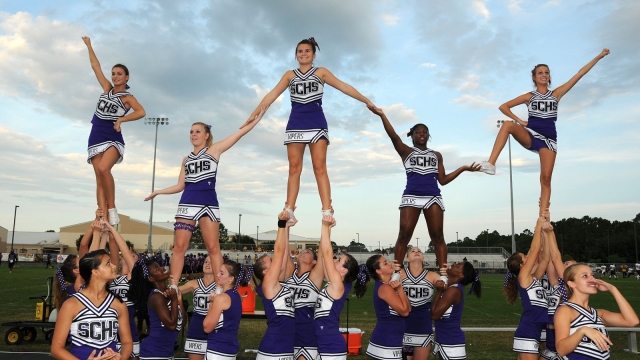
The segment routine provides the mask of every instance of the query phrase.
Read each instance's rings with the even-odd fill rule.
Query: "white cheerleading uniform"
[[[418,276],[414,277],[408,269],[405,269],[407,277],[402,280],[402,286],[411,304],[411,311],[405,322],[405,330],[403,340],[403,346],[420,347],[427,347],[433,343],[433,334],[431,314],[431,301],[435,293],[435,289],[432,283],[427,280],[428,269],[423,270]]]
[[[293,69],[294,75],[289,83],[289,88],[292,105],[292,110],[287,124],[284,144],[295,143],[314,143],[322,139],[329,141],[327,122],[322,109],[322,100],[324,84],[321,78],[315,74],[317,68],[313,67],[303,74],[299,69]]]
[[[189,325],[187,333],[187,338],[185,343],[184,350],[186,353],[190,353],[204,355],[206,354],[208,334],[204,332],[203,325],[204,318],[206,317],[210,303],[209,294],[215,292],[216,282],[212,282],[209,286],[205,285],[202,278],[196,280],[198,285],[193,292],[193,313]]]
[[[306,272],[299,276],[295,270],[291,277],[285,281],[286,286],[294,293],[293,300],[295,311],[295,325],[296,331],[294,345],[294,360],[303,355],[308,360],[316,359],[318,352],[317,340],[315,335],[314,318],[314,311],[318,295],[320,291],[310,278],[310,272]]]
[[[209,216],[213,222],[217,222],[221,221],[217,196],[215,189],[218,161],[214,157],[207,153],[208,147],[205,147],[196,154],[190,153],[187,157],[184,164],[185,180],[185,187],[183,191],[175,218],[179,218],[191,220],[197,220],[204,216]]]
[[[110,306],[116,298],[110,291],[103,302],[97,307],[83,294],[79,292],[71,295],[83,304],[85,308],[79,311],[77,315],[73,318],[69,331],[69,335],[71,339],[70,351],[72,355],[80,359],[87,359],[93,350],[97,353],[107,348],[117,351],[116,346],[119,326],[118,319],[118,312]]]
[[[528,122],[525,128],[530,134],[532,144],[529,150],[538,153],[540,149],[545,148],[557,153],[557,134],[555,124],[557,118],[558,100],[550,89],[547,93],[543,94],[537,91],[531,92],[532,96],[528,102]]]
[[[108,288],[111,292],[122,300],[127,306],[129,317],[129,323],[133,344],[133,348],[131,357],[138,357],[140,349],[139,334],[135,322],[135,310],[134,303],[127,297],[130,289],[130,283],[126,275],[121,275],[108,284]],[[118,340],[117,349],[121,350],[121,344]]]
[[[414,207],[423,209],[427,209],[436,203],[443,211],[445,210],[440,191],[437,183],[439,162],[437,156],[433,150],[428,148],[424,150],[412,146],[412,151],[403,162],[407,176],[407,181],[404,193],[399,207]]]
[[[92,120],[92,127],[88,142],[88,155],[87,162],[90,163],[92,158],[97,155],[103,153],[110,147],[115,147],[118,151],[120,156],[116,163],[120,163],[123,159],[125,145],[122,133],[115,130],[114,125],[117,120],[126,115],[129,110],[121,99],[121,97],[131,95],[127,92],[123,92],[113,93],[113,88],[107,93],[101,94]]]
[[[578,315],[570,324],[570,335],[574,334],[579,329],[584,326],[587,326],[600,332],[608,338],[608,332],[600,317],[598,315],[596,309],[591,307],[587,310],[576,304],[570,302],[566,302],[562,304],[570,307],[576,311]],[[610,358],[610,351],[608,350],[603,351],[591,340],[588,337],[584,336],[574,351],[567,355],[568,360],[581,359],[592,359],[605,360]]]

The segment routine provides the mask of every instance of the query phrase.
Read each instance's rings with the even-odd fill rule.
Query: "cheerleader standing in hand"
[[[425,360],[429,357],[429,353],[433,340],[433,332],[431,314],[431,302],[435,292],[434,285],[439,278],[439,274],[425,269],[423,265],[424,261],[424,256],[421,250],[416,247],[412,247],[407,254],[407,258],[409,265],[408,269],[401,270],[401,281],[403,289],[406,293],[411,305],[411,311],[405,321],[405,328],[404,332],[403,345],[413,348],[413,360]]]
[[[563,96],[601,59],[609,54],[609,49],[604,48],[602,52],[581,69],[568,82],[553,90],[549,90],[551,79],[549,67],[544,64],[537,64],[531,72],[533,84],[537,90],[522,95],[503,104],[499,107],[500,111],[515,122],[505,122],[501,127],[488,161],[481,162],[482,167],[481,171],[491,175],[495,175],[495,164],[510,135],[526,149],[538,153],[540,160],[540,176],[541,190],[540,213],[550,205],[551,179],[557,152],[557,135],[555,123],[557,119],[558,103]],[[524,121],[517,117],[510,109],[521,104],[526,104],[528,108],[528,121]]]
[[[399,265],[391,263],[381,255],[374,255],[369,258],[366,263],[367,274],[365,279],[368,281],[369,276],[375,280],[375,286],[373,292],[373,301],[377,322],[370,339],[366,354],[374,358],[383,360],[388,359],[402,359],[403,334],[405,330],[405,319],[411,311],[411,304],[402,288],[400,281],[392,281],[391,276],[395,270],[399,269]]]
[[[424,214],[431,240],[434,244],[436,257],[440,268],[445,268],[447,263],[447,249],[444,238],[443,228],[444,206],[438,184],[445,185],[457,178],[464,171],[478,171],[481,166],[474,163],[460,167],[449,174],[445,173],[442,155],[438,152],[428,148],[427,143],[430,137],[428,126],[421,124],[415,124],[407,135],[412,138],[413,147],[406,145],[395,131],[388,119],[382,110],[370,107],[370,110],[381,118],[385,131],[390,138],[395,149],[402,159],[407,175],[407,183],[400,206],[400,230],[395,246],[394,258],[397,263],[402,264],[406,251],[421,213]]]
[[[288,256],[288,232],[286,228],[295,225],[296,221],[288,222],[289,214],[284,210],[278,217],[278,232],[274,246],[273,259],[266,254],[257,259],[254,266],[254,276],[262,282],[256,285],[256,291],[262,299],[267,320],[267,329],[260,343],[256,360],[293,360],[295,327],[295,318],[293,302],[293,291],[280,283],[279,279],[284,276],[286,265],[285,260]]]
[[[189,323],[184,351],[189,354],[189,360],[202,360],[206,354],[208,334],[203,327],[204,320],[210,307],[210,294],[214,293],[217,286],[213,269],[216,266],[219,270],[222,263],[222,257],[220,256],[213,261],[211,257],[207,256],[204,262],[203,269],[203,277],[198,279],[191,280],[178,288],[182,294],[193,292],[193,313]]]
[[[366,290],[366,270],[359,267],[357,262],[350,254],[344,254],[334,260],[330,236],[330,230],[335,224],[335,219],[329,216],[323,216],[320,245],[323,261],[322,266],[326,274],[328,282],[318,296],[314,315],[315,325],[315,334],[317,338],[318,350],[321,359],[340,360],[347,360],[347,345],[339,329],[339,318],[348,294],[351,290],[353,281],[356,281],[355,294],[357,298],[361,298]]]
[[[153,191],[144,201],[152,200],[157,194],[173,194],[183,191],[175,217],[176,221],[174,224],[175,236],[172,260],[170,266],[172,286],[176,286],[182,272],[185,254],[197,220],[198,221],[209,256],[213,259],[221,258],[219,239],[219,225],[221,220],[217,196],[215,188],[218,163],[222,154],[229,149],[255,126],[259,122],[267,108],[260,106],[260,111],[253,117],[253,121],[247,126],[219,142],[214,143],[210,125],[199,122],[193,124],[190,131],[190,139],[194,149],[183,161],[177,184],[173,186],[160,190]]]
[[[607,359],[611,356],[609,348],[612,344],[605,326],[634,327],[640,323],[637,315],[631,306],[616,287],[611,284],[595,278],[591,269],[587,264],[579,263],[570,266],[566,269],[563,276],[566,282],[570,300],[558,307],[554,319],[557,353],[561,356],[565,356],[570,360]],[[599,291],[610,292],[613,296],[621,312],[617,313],[603,309],[595,309],[589,306],[589,297]]]
[[[538,219],[529,251],[527,255],[517,252],[511,255],[507,260],[507,275],[505,279],[503,291],[509,303],[514,304],[519,293],[522,299],[523,310],[519,324],[514,336],[513,351],[518,352],[518,360],[537,360],[542,330],[546,327],[547,319],[547,302],[545,296],[545,292],[540,280],[546,269],[549,262],[549,247],[543,244],[543,236],[541,235],[543,224],[548,223],[549,212],[545,211]],[[543,252],[539,262],[536,261],[541,248]]]
[[[80,274],[84,280],[86,287],[73,295],[66,301],[59,311],[51,346],[51,355],[56,359],[67,359],[71,358],[95,360],[106,359],[122,360],[129,358],[132,350],[132,340],[129,331],[129,319],[126,305],[118,300],[111,292],[107,291],[106,284],[116,278],[116,266],[111,263],[108,253],[103,250],[97,250],[86,254],[80,261]],[[71,339],[71,344],[68,351],[64,348],[68,335]],[[121,343],[120,351],[115,350],[118,335]]]
[[[294,219],[293,213],[299,191],[304,152],[307,144],[310,150],[314,172],[322,205],[322,215],[334,216],[331,207],[331,192],[326,163],[327,148],[329,144],[328,126],[322,107],[322,98],[325,83],[332,86],[347,95],[366,104],[370,109],[375,107],[371,101],[350,85],[343,82],[334,76],[328,69],[314,66],[313,61],[316,55],[316,49],[320,48],[313,37],[299,42],[296,47],[295,55],[299,65],[298,69],[290,70],[285,73],[274,89],[267,94],[250,117],[245,126],[251,123],[262,107],[270,105],[289,87],[292,106],[290,116],[287,124],[284,144],[287,145],[287,151],[289,163],[289,175],[287,189],[286,209],[290,215],[290,222]]]
[[[435,329],[436,337],[435,341],[434,354],[439,354],[441,359],[466,359],[465,338],[464,332],[461,329],[461,319],[464,306],[464,285],[472,284],[468,295],[475,294],[479,299],[481,295],[481,283],[475,270],[471,263],[467,262],[455,263],[447,269],[447,275],[449,283],[449,287],[441,280],[436,281],[436,292],[433,298],[431,308],[431,317],[435,322]]]
[[[234,360],[239,350],[238,334],[242,312],[242,300],[237,290],[238,285],[243,282],[246,286],[247,278],[251,278],[251,270],[247,269],[242,265],[228,259],[219,269],[217,276],[217,286],[223,291],[218,295],[212,294],[213,299],[203,323],[204,330],[208,335],[206,354],[207,360]]]
[[[127,91],[128,87],[129,73],[128,68],[121,64],[116,64],[112,69],[111,82],[104,76],[97,57],[91,45],[89,37],[81,37],[88,49],[91,66],[103,90],[103,94],[101,94],[92,120],[92,127],[88,143],[88,162],[92,164],[96,175],[97,191],[96,190],[98,208],[108,209],[109,224],[115,225],[119,223],[119,219],[115,203],[115,184],[111,169],[117,163],[121,163],[124,155],[124,141],[121,131],[121,123],[129,121],[138,120],[146,115],[145,111],[135,98]],[[133,108],[133,112],[127,114]]]

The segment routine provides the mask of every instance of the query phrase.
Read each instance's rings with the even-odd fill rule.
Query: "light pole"
[[[379,251],[382,252],[380,241],[378,241],[379,245]]]
[[[416,238],[416,245],[418,248],[419,250],[419,238]]]
[[[516,252],[515,232],[514,227],[514,213],[513,190],[512,168],[511,149],[510,143],[511,135],[508,138],[509,162],[510,186],[510,192],[511,212],[511,216],[512,238],[512,254]],[[502,124],[506,121],[513,121],[511,120],[497,120],[497,127],[500,128]]]
[[[456,230],[456,247],[458,255],[459,253],[459,246],[458,241],[459,241],[458,237],[458,233]]]
[[[257,226],[256,235],[256,246],[258,246],[259,242],[258,236],[259,232],[259,226]]]
[[[157,149],[157,143],[158,129],[159,125],[169,125],[169,118],[145,118],[145,125],[154,125],[155,127],[154,155],[153,161],[152,182],[152,186],[151,191],[154,192],[155,178],[156,157]],[[152,231],[153,209],[154,201],[155,200],[151,199],[150,204],[149,232],[148,239],[148,251],[151,252],[152,250]]]
[[[608,252],[608,256],[609,258],[611,254],[610,253],[610,244],[609,231],[611,230],[608,230],[606,231],[607,235],[607,242]]]
[[[359,238],[359,233],[356,233],[358,241],[357,240],[358,245],[360,243]]]
[[[636,222],[634,218],[633,222],[634,228],[634,237],[635,247],[636,259],[636,263],[638,263],[638,250],[637,241],[636,226]]]
[[[15,205],[14,212],[14,219],[12,233],[11,250],[12,252],[14,249],[13,245],[14,245],[15,227],[17,211],[18,205]]]
[[[563,248],[563,234],[560,234],[561,242],[561,257],[564,253]]]
[[[489,229],[485,230],[487,231],[487,238],[486,236],[487,242],[487,253],[489,253],[488,247],[489,233]]]
[[[237,239],[238,244],[238,248],[241,248],[240,238],[241,222],[241,218],[242,214],[239,214],[239,223]]]

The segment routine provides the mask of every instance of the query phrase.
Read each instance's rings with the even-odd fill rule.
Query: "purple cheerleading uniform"
[[[405,325],[403,343],[404,346],[418,347],[428,347],[433,341],[433,332],[431,314],[431,301],[435,292],[433,284],[427,280],[428,269],[424,269],[419,275],[414,277],[408,269],[406,269],[406,278],[402,280],[402,286],[411,304],[411,312],[405,321]]]
[[[529,133],[532,141],[532,145],[528,150],[538,153],[540,149],[548,149],[557,153],[557,135],[555,123],[557,119],[558,100],[550,89],[547,93],[542,94],[537,91],[531,91],[532,96],[528,102],[528,122],[525,128]]]
[[[292,108],[287,125],[284,144],[295,143],[315,143],[321,140],[329,141],[327,122],[322,109],[322,101],[324,82],[315,74],[317,67],[313,67],[303,74],[299,69],[293,69],[294,76],[289,83],[290,96],[292,104]]]
[[[189,322],[187,337],[184,348],[184,352],[202,355],[206,354],[208,334],[204,332],[203,326],[203,322],[209,309],[210,301],[209,294],[215,292],[216,286],[216,282],[212,282],[210,285],[206,286],[202,278],[196,280],[198,285],[193,292],[193,313]]]
[[[314,323],[314,312],[316,308],[316,304],[320,290],[309,278],[311,272],[306,272],[299,276],[295,270],[291,277],[285,281],[287,287],[293,291],[294,295],[293,299],[295,311],[295,322],[294,359],[303,356],[307,359],[316,359],[318,352],[318,343],[315,334],[316,329]]]
[[[122,101],[121,97],[131,95],[127,92],[120,92],[113,94],[113,88],[107,93],[101,94],[92,119],[92,127],[88,141],[88,155],[87,162],[90,163],[92,158],[97,155],[103,153],[109,148],[113,146],[118,150],[120,156],[116,163],[122,162],[124,154],[125,145],[122,133],[115,130],[114,125],[117,120],[125,115],[129,110]]]
[[[174,346],[177,340],[179,332],[182,328],[182,313],[180,308],[178,308],[178,318],[176,330],[170,330],[166,328],[159,318],[156,312],[148,308],[148,312],[150,324],[149,335],[142,342],[140,348],[140,360],[160,360],[173,359],[175,351]],[[162,292],[157,289],[153,289],[148,297],[151,297],[154,293],[158,293],[164,296]],[[171,311],[171,300],[167,298],[167,306]]]
[[[115,309],[111,308],[111,304],[117,298],[109,292],[103,303],[96,307],[83,293],[75,293],[73,296],[84,305],[85,308],[79,311],[77,315],[73,318],[69,331],[69,335],[71,339],[71,344],[69,350],[72,355],[80,359],[87,359],[94,350],[98,353],[103,350],[109,348],[117,352],[116,345],[119,327],[118,318],[118,313]]]
[[[295,318],[293,300],[294,292],[281,282],[282,287],[279,292],[271,299],[266,298],[262,290],[262,285],[256,287],[258,295],[262,298],[265,314],[267,318],[267,329],[260,343],[258,350],[257,360],[275,359],[288,360],[293,360],[295,329]]]
[[[315,334],[317,338],[318,348],[318,352],[321,358],[330,358],[334,359],[340,357],[346,359],[347,353],[347,348],[345,340],[339,329],[339,318],[347,297],[352,288],[352,283],[344,283],[344,294],[339,299],[333,299],[328,293],[327,289],[328,283],[318,295],[314,314],[315,324]]]
[[[128,295],[130,287],[130,283],[126,275],[121,275],[108,284],[108,288],[112,293],[120,298],[127,306],[129,317],[129,322],[130,330],[133,342],[133,349],[131,357],[139,357],[139,349],[140,345],[138,332],[135,323],[135,307],[133,302],[129,300]],[[120,349],[121,345],[118,340],[117,348]]]
[[[215,189],[218,161],[214,157],[207,153],[208,147],[205,147],[196,154],[190,153],[187,157],[184,164],[185,184],[175,217],[177,219],[197,220],[204,216],[208,216],[212,221],[217,222],[221,221],[217,196]]]
[[[465,335],[461,328],[461,323],[462,313],[464,306],[464,287],[460,284],[456,284],[449,287],[449,289],[457,289],[460,293],[460,300],[459,304],[451,305],[445,312],[440,319],[435,321],[435,345],[433,353],[438,354],[444,359],[466,359],[466,353],[465,344],[466,340]]]
[[[220,318],[214,330],[208,334],[206,355],[208,359],[235,359],[240,347],[238,340],[238,335],[242,311],[242,300],[236,289],[230,289],[225,292],[231,299],[231,304],[229,308],[222,311]]]
[[[65,291],[69,297],[77,293],[75,289],[74,284],[72,284],[65,287]]]
[[[439,162],[435,152],[431,149],[420,150],[416,147],[412,147],[412,151],[407,157],[403,163],[407,177],[406,185],[399,208],[406,207],[414,207],[424,209],[436,204],[444,211],[445,210],[440,191],[437,181]]]
[[[591,307],[587,310],[576,304],[570,302],[566,302],[562,304],[570,307],[578,312],[578,316],[570,322],[570,335],[574,334],[578,329],[584,326],[587,326],[599,331],[608,338],[608,332],[600,317],[597,313],[597,310]],[[605,360],[610,358],[610,350],[600,350],[595,343],[587,337],[585,335],[574,351],[565,356],[569,360]]]
[[[373,304],[377,319],[377,323],[372,333],[366,354],[377,359],[401,359],[402,353],[403,336],[405,328],[405,318],[401,316],[379,297],[379,289],[383,282],[376,280],[373,292]]]
[[[538,353],[542,329],[546,326],[548,318],[546,294],[541,282],[534,277],[532,283],[526,288],[522,288],[517,278],[516,280],[523,307],[523,312],[521,316],[519,325],[514,335],[513,351],[525,353]]]
[[[554,325],[554,315],[562,299],[562,293],[560,290],[563,285],[563,281],[557,285],[553,286],[546,292],[546,296],[548,309],[547,316],[548,314],[547,325]],[[555,342],[556,340],[554,328],[546,328],[546,348],[540,355],[546,359],[551,360],[560,359],[556,349]]]

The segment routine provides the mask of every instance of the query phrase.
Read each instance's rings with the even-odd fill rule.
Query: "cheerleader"
[[[107,285],[112,293],[120,298],[126,305],[128,310],[130,331],[133,343],[133,349],[131,354],[131,358],[137,359],[140,352],[140,347],[139,336],[135,321],[135,307],[133,301],[129,296],[130,288],[131,272],[137,259],[137,254],[131,252],[125,241],[115,228],[102,219],[99,224],[110,233],[109,236],[114,238],[118,248],[110,246],[111,253],[117,254],[119,249],[122,255],[123,260],[120,275]],[[119,349],[121,345],[119,341],[117,345]]]
[[[285,285],[294,292],[295,324],[294,355],[294,359],[299,360],[316,360],[318,353],[318,344],[315,332],[317,327],[314,324],[314,314],[317,300],[324,278],[323,256],[321,251],[316,255],[312,249],[307,248],[299,251],[296,264],[295,266],[290,256],[287,260],[287,266],[285,274]]]
[[[587,264],[579,263],[567,267],[563,276],[566,282],[569,300],[557,308],[554,320],[557,353],[561,356],[566,356],[568,360],[583,359],[595,359],[604,360],[610,358],[610,348],[612,344],[605,326],[632,327],[639,325],[639,318],[631,306],[616,287],[611,284],[595,278],[591,269]],[[599,291],[609,292],[613,295],[620,312],[614,312],[603,309],[595,309],[589,306],[589,297]]]
[[[211,257],[207,256],[204,262],[203,269],[203,277],[198,279],[191,280],[178,288],[182,294],[193,292],[193,313],[190,320],[184,350],[188,355],[190,360],[200,360],[204,359],[206,353],[208,336],[203,327],[203,322],[210,306],[210,294],[214,293],[217,285],[215,279],[213,268],[217,267],[219,269],[222,263],[221,255],[212,261]]]
[[[172,359],[175,351],[174,347],[185,316],[181,293],[175,289],[166,287],[169,274],[165,268],[160,266],[154,260],[140,260],[132,270],[131,286],[129,295],[134,302],[138,316],[144,318],[148,317],[150,322],[149,335],[140,344],[140,360]]]
[[[381,255],[373,255],[366,261],[366,268],[365,283],[371,276],[375,281],[375,286],[373,292],[373,303],[377,321],[376,325],[372,333],[366,354],[377,359],[402,359],[403,336],[405,329],[405,319],[411,311],[411,305],[409,300],[402,288],[401,282],[396,280],[391,281],[391,277],[395,270],[399,269],[399,265],[391,263]]]
[[[498,110],[515,122],[505,122],[501,127],[494,144],[489,160],[481,162],[481,171],[491,175],[495,175],[495,164],[510,135],[526,149],[538,153],[540,160],[540,174],[541,192],[540,213],[550,207],[551,179],[557,152],[557,136],[555,123],[557,119],[558,104],[560,100],[583,76],[587,74],[598,61],[609,54],[609,49],[604,48],[601,53],[578,71],[568,82],[553,90],[549,90],[551,79],[549,67],[544,64],[537,64],[531,72],[535,90],[517,97],[501,105]],[[528,121],[523,121],[513,113],[510,109],[522,104],[526,104],[528,108]]]
[[[543,224],[548,221],[549,214],[546,210],[538,219],[529,251],[527,255],[517,252],[511,255],[507,260],[507,275],[505,279],[503,291],[509,303],[514,304],[519,293],[522,299],[523,310],[518,327],[514,336],[513,351],[518,352],[518,360],[533,360],[538,358],[542,330],[546,327],[548,310],[544,289],[540,280],[546,269],[549,262],[549,246],[543,246],[543,237],[540,232]],[[544,250],[538,262],[538,254],[541,248]]]
[[[121,123],[137,120],[145,116],[145,111],[132,94],[127,93],[129,76],[128,68],[120,63],[112,66],[111,83],[103,73],[100,64],[91,44],[89,37],[83,36],[83,40],[88,49],[91,66],[103,91],[99,99],[92,121],[92,127],[88,142],[88,162],[92,164],[96,175],[97,191],[96,191],[98,207],[102,209],[108,209],[108,216],[110,224],[115,225],[119,223],[119,219],[115,203],[115,182],[110,170],[117,163],[121,163],[124,155],[124,141],[121,131]],[[133,108],[133,112],[127,114]]]
[[[431,317],[435,322],[435,330],[436,336],[434,350],[434,354],[439,354],[440,358],[445,360],[450,359],[466,359],[465,338],[464,332],[461,329],[461,319],[464,306],[464,285],[472,284],[468,295],[473,294],[480,298],[482,285],[472,264],[468,262],[461,263],[454,263],[451,267],[447,268],[448,286],[441,280],[436,280],[436,292],[433,298],[431,306]]]
[[[220,289],[211,295],[213,298],[203,322],[204,332],[208,333],[206,352],[207,360],[235,360],[237,354],[239,350],[238,334],[242,312],[242,300],[237,290],[238,286],[243,281],[246,285],[245,274],[245,267],[237,262],[227,260],[219,269],[217,276],[217,285]],[[249,270],[246,278],[251,278],[251,271]]]
[[[353,281],[356,281],[355,294],[357,298],[361,298],[366,290],[366,276],[362,272],[367,271],[360,268],[356,260],[350,254],[342,254],[337,259],[333,259],[333,252],[330,237],[330,228],[336,225],[332,216],[323,216],[320,244],[320,251],[322,255],[322,266],[327,277],[328,282],[318,296],[314,312],[315,326],[315,334],[317,338],[318,350],[321,359],[340,360],[347,360],[347,345],[339,329],[339,318],[348,294],[351,290]]]
[[[176,185],[160,190],[153,191],[144,201],[150,200],[159,194],[173,194],[183,191],[175,217],[176,221],[174,224],[175,236],[173,252],[173,259],[170,264],[172,286],[176,286],[182,272],[184,264],[184,257],[197,221],[202,233],[203,239],[209,255],[212,259],[221,257],[219,241],[219,226],[221,219],[215,187],[219,160],[221,155],[228,150],[257,124],[264,114],[266,107],[261,107],[259,112],[253,117],[254,121],[248,126],[244,126],[241,130],[218,142],[214,143],[210,125],[199,122],[193,124],[190,131],[190,139],[193,146],[193,152],[183,159],[181,171]]]
[[[405,321],[405,327],[403,341],[404,347],[411,347],[413,350],[413,360],[424,360],[428,359],[431,346],[433,342],[433,331],[431,317],[431,302],[435,292],[434,285],[439,278],[439,274],[428,270],[423,266],[424,260],[424,256],[421,250],[417,247],[413,247],[407,252],[408,269],[401,270],[401,280],[402,286],[411,304],[411,311]]]
[[[269,107],[288,87],[290,94],[292,108],[286,128],[285,141],[289,163],[289,175],[287,189],[286,211],[290,214],[290,222],[294,219],[293,215],[300,186],[300,177],[302,169],[304,152],[307,144],[310,150],[314,172],[322,205],[322,216],[333,216],[331,209],[331,190],[326,165],[327,148],[329,143],[328,126],[322,107],[322,98],[325,83],[339,90],[345,94],[364,103],[371,108],[375,108],[374,104],[354,88],[335,77],[328,69],[314,66],[313,61],[316,56],[316,49],[320,48],[313,37],[301,40],[296,47],[295,55],[299,65],[298,69],[290,70],[285,73],[275,87],[263,99],[244,126],[250,125],[262,107]]]
[[[107,290],[106,284],[116,278],[116,266],[110,262],[109,256],[105,250],[97,250],[86,254],[81,260],[79,266],[80,275],[84,280],[86,287],[75,294],[66,301],[59,311],[51,346],[51,355],[56,359],[91,359],[96,360],[105,359],[126,359],[130,356],[132,349],[132,341],[129,329],[129,320],[126,305],[118,300],[114,295]],[[65,350],[65,343],[68,335],[72,341],[69,350]],[[118,335],[122,344],[120,351],[115,350]]]
[[[480,165],[473,164],[463,166],[448,174],[445,173],[442,155],[438,152],[428,148],[427,143],[430,137],[429,128],[423,124],[417,124],[412,127],[406,136],[411,137],[413,146],[404,144],[381,109],[369,108],[373,113],[380,116],[384,128],[398,154],[402,159],[407,175],[407,184],[400,205],[400,227],[398,236],[395,246],[394,258],[397,263],[402,264],[406,251],[421,213],[423,213],[426,220],[430,238],[435,247],[435,254],[440,268],[445,269],[447,262],[447,249],[444,238],[443,228],[444,206],[438,184],[445,185],[457,178],[464,171],[474,172],[480,170]]]
[[[262,300],[267,320],[267,329],[260,343],[256,360],[293,360],[295,329],[295,318],[293,302],[294,292],[286,286],[282,285],[279,280],[282,275],[283,278],[286,267],[285,260],[288,256],[288,233],[286,228],[295,225],[296,221],[290,223],[288,211],[282,211],[278,217],[278,231],[272,258],[265,254],[258,258],[254,265],[254,271],[255,277],[262,282],[256,285],[256,290]]]

